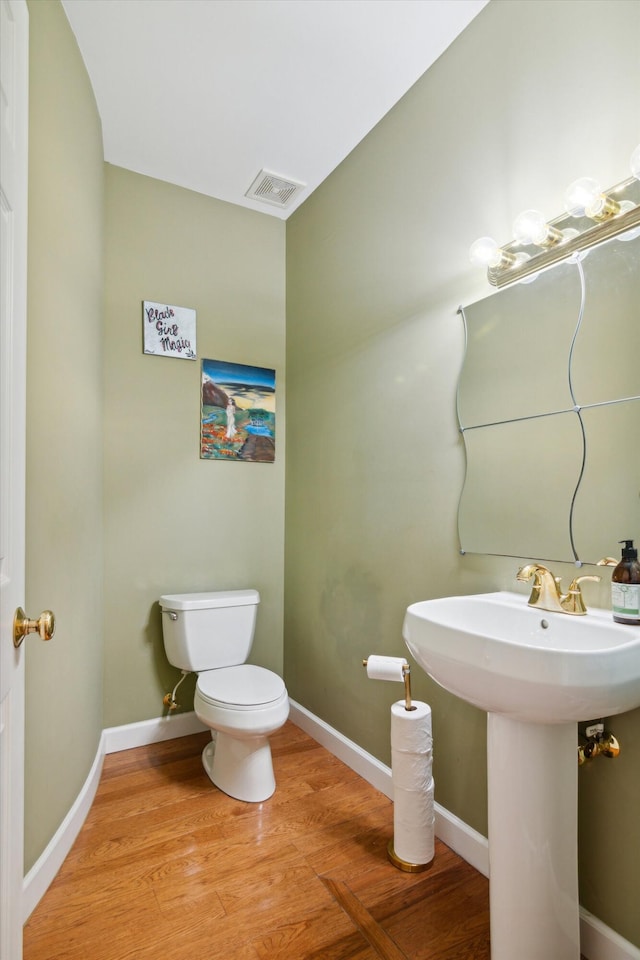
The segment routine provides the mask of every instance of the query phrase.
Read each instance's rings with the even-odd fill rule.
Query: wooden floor
[[[85,824],[62,869],[25,927],[23,960],[325,960],[489,960],[488,881],[438,841],[434,863],[427,872],[407,875],[387,862],[386,847],[392,832],[392,803],[290,722],[271,739],[278,790],[269,801],[251,805],[230,799],[211,784],[201,767],[200,754],[209,734],[200,734],[107,756],[97,796]]]

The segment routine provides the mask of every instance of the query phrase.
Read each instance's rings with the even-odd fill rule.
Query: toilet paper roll
[[[391,706],[391,744],[392,750],[411,753],[429,753],[432,749],[432,732],[431,709],[426,703],[415,701],[412,705],[416,709],[406,711],[404,701],[398,701]]]
[[[405,862],[418,865],[430,862],[434,855],[434,783],[432,775],[432,734],[431,711],[429,705],[417,701],[413,705],[416,709],[407,711],[403,701],[399,701],[391,706],[392,777],[394,802],[394,837],[393,844],[395,855]]]
[[[392,774],[394,787],[417,790],[427,790],[432,782],[432,758],[431,753],[425,754],[412,754],[392,751]]]
[[[394,820],[397,816],[400,825],[406,824],[411,826],[432,825],[435,820],[434,804],[435,790],[435,783],[433,778],[425,789],[419,790],[404,789],[394,785],[394,801],[397,805],[394,810]]]
[[[370,655],[367,660],[367,676],[371,679],[398,681],[403,682],[404,678],[402,667],[408,663],[404,658]]]
[[[396,856],[408,863],[417,864],[427,864],[434,858],[435,842],[435,825],[434,784],[432,779],[427,789],[407,790],[394,786],[394,834],[393,845]]]

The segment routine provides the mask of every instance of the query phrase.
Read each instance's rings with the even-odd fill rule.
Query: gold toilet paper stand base
[[[414,873],[421,872],[431,867],[434,861],[435,857],[426,863],[422,864],[416,864],[408,862],[402,859],[395,854],[393,838],[388,841],[387,852],[388,858],[393,865],[404,872]]]

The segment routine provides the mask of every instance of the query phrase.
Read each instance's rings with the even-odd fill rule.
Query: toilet
[[[286,722],[289,712],[289,699],[283,680],[276,674],[264,668],[246,663],[253,641],[257,608],[261,598],[257,590],[247,590],[165,595],[160,598],[165,650],[170,663],[181,670],[198,674],[194,703],[195,714],[212,732],[212,741],[203,749],[202,760],[206,773],[216,786],[231,797],[248,802],[262,802],[275,792],[275,780],[268,737]]]

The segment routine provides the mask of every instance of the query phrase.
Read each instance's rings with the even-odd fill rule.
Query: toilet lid
[[[203,672],[199,674],[197,684],[200,695],[206,700],[238,706],[249,706],[268,703],[279,699],[285,691],[284,682],[278,675],[264,668],[248,664],[243,664]]]

